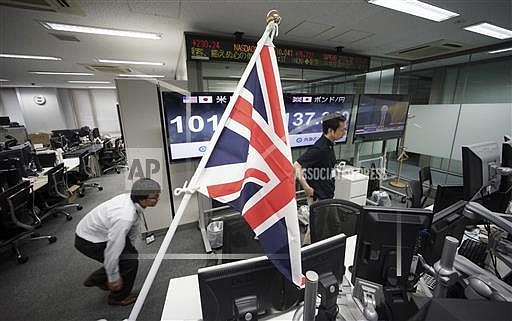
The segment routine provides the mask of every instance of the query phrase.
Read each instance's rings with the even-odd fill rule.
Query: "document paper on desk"
[[[280,78],[273,44],[270,38],[261,39],[265,42],[258,57],[247,66],[246,72],[248,76],[243,84],[239,84],[235,93],[231,100],[232,108],[227,108],[223,119],[227,118],[225,124],[216,129],[222,131],[215,142],[213,138],[208,147],[212,153],[205,153],[206,161],[200,161],[205,167],[196,169],[201,172],[196,186],[202,194],[227,204],[240,212],[255,233],[263,250],[279,271],[297,286],[303,286],[303,279],[301,270],[300,239],[295,191],[294,169],[291,160],[291,151],[286,123]]]

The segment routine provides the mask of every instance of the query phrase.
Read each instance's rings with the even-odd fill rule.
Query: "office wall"
[[[143,80],[116,79],[119,99],[121,121],[123,125],[123,130],[128,161],[129,171],[126,182],[127,192],[132,181],[140,177],[150,177],[158,181],[162,188],[159,202],[156,207],[146,209],[146,217],[149,230],[157,230],[169,227],[172,217],[170,194],[167,176],[167,170],[161,124],[160,109],[156,84]]]
[[[24,125],[25,124],[25,120],[23,115],[15,88],[4,88],[0,90],[0,99],[2,103],[4,111],[4,114],[10,117],[11,122],[17,122]]]
[[[46,132],[50,129],[57,129],[68,128],[69,124],[66,123],[66,119],[57,98],[57,92],[55,88],[18,88],[17,92],[21,110],[24,116],[26,128],[28,132]],[[36,96],[42,96],[46,98],[46,103],[43,105],[39,105],[35,103],[34,98]]]
[[[116,90],[104,89],[71,89],[41,88],[5,88],[0,90],[1,113],[10,116],[11,120],[26,126],[28,132],[48,132],[54,129],[77,128],[84,126],[98,127],[102,135],[120,136],[120,129],[116,106],[117,100]],[[41,106],[34,103],[34,96],[43,95],[46,99],[46,103]]]

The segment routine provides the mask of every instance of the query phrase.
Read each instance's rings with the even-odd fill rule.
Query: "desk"
[[[33,191],[36,191],[48,184],[48,176],[45,174],[54,167],[46,167],[44,168],[43,168],[42,172],[38,174],[38,176],[29,178],[33,187]],[[67,170],[71,170],[79,166],[80,160],[79,162],[79,158],[69,158],[63,160],[64,166]]]
[[[202,320],[202,313],[200,295],[197,274],[187,276],[173,279],[170,280],[162,313],[161,320]],[[345,264],[346,268],[345,277],[350,281],[351,275],[348,270],[348,266],[352,265],[354,257],[356,244],[357,240],[357,236],[352,236],[346,239]],[[292,320],[295,309],[278,315],[274,315],[262,319],[275,320]],[[352,308],[347,310],[349,317],[356,315],[355,320],[364,320],[361,313],[358,317],[357,312]],[[346,297],[351,300],[351,295]]]

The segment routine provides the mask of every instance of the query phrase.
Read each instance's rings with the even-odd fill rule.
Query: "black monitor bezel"
[[[356,278],[361,278],[361,273],[358,269],[360,265],[368,266],[368,264],[362,264],[364,251],[362,243],[369,239],[361,237],[365,234],[364,229],[370,226],[368,221],[373,214],[385,214],[397,216],[409,215],[403,217],[405,218],[415,216],[420,217],[420,221],[423,217],[423,223],[419,222],[424,229],[428,229],[432,222],[433,216],[433,212],[425,209],[409,208],[390,208],[374,206],[365,206],[364,209],[359,218],[358,227],[357,240],[354,258],[354,270],[352,274],[352,283],[355,284]],[[406,286],[408,281],[408,277],[411,271],[406,269],[402,271],[402,276],[397,278],[397,285],[402,286]],[[378,277],[363,277],[363,279],[387,286],[386,280],[383,280],[382,275]],[[410,262],[412,262],[413,253],[411,253],[410,257],[406,257],[404,262],[402,257],[402,265],[410,266]],[[415,245],[410,245],[409,248],[414,248]],[[387,235],[383,232],[378,235]],[[406,219],[402,222],[407,224],[407,223]],[[387,222],[391,224],[395,222]],[[368,235],[372,235],[370,232]],[[373,235],[377,235],[374,232]]]
[[[169,137],[169,130],[168,125],[169,121],[166,108],[164,104],[164,95],[169,94],[177,96],[186,96],[182,93],[168,90],[166,91],[161,91],[161,106],[164,122],[166,139],[169,158],[169,163],[177,163],[189,160],[198,159],[202,158],[202,156],[198,156],[185,158],[174,159],[171,150],[171,143]],[[350,96],[351,98],[350,117],[349,122],[346,123],[346,137],[345,141],[338,141],[334,144],[347,144],[349,141],[349,132],[351,128],[350,124],[351,120],[354,116],[354,109],[356,98],[359,95],[353,94],[325,94],[317,93],[313,94],[309,93],[283,93],[283,98],[293,96]],[[217,91],[207,92],[200,91],[188,93],[193,96],[201,96],[224,95],[232,95],[234,92],[215,92]],[[306,148],[312,146],[313,144],[308,145],[291,147],[291,149]]]
[[[358,99],[355,122],[353,128],[353,143],[358,143],[376,141],[386,140],[390,139],[403,138],[407,125],[408,117],[406,117],[403,131],[382,132],[367,134],[358,134],[356,133],[359,116],[359,107],[362,97],[373,97],[385,99],[387,97],[403,97],[405,100],[400,100],[394,99],[397,101],[408,101],[407,110],[407,115],[410,107],[410,95],[392,94],[360,94]]]

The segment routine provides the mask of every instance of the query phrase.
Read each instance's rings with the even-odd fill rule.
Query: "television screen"
[[[354,135],[354,141],[362,141],[383,140],[402,137],[404,131],[408,113],[409,105],[409,96],[403,95],[386,95],[368,94],[360,96],[359,104],[356,117],[356,121]]]
[[[230,100],[232,93],[192,93],[189,97],[173,92],[162,92],[162,99],[166,120],[168,140],[170,149],[171,159],[175,160],[196,157],[200,157],[206,152],[207,146]],[[333,94],[325,95],[291,94],[283,94],[284,99],[290,142],[292,147],[312,145],[322,134],[321,120],[324,115],[331,112],[339,112],[347,118],[347,127],[350,122],[350,118],[353,100],[353,95],[337,95]],[[346,142],[346,135],[337,142]]]

